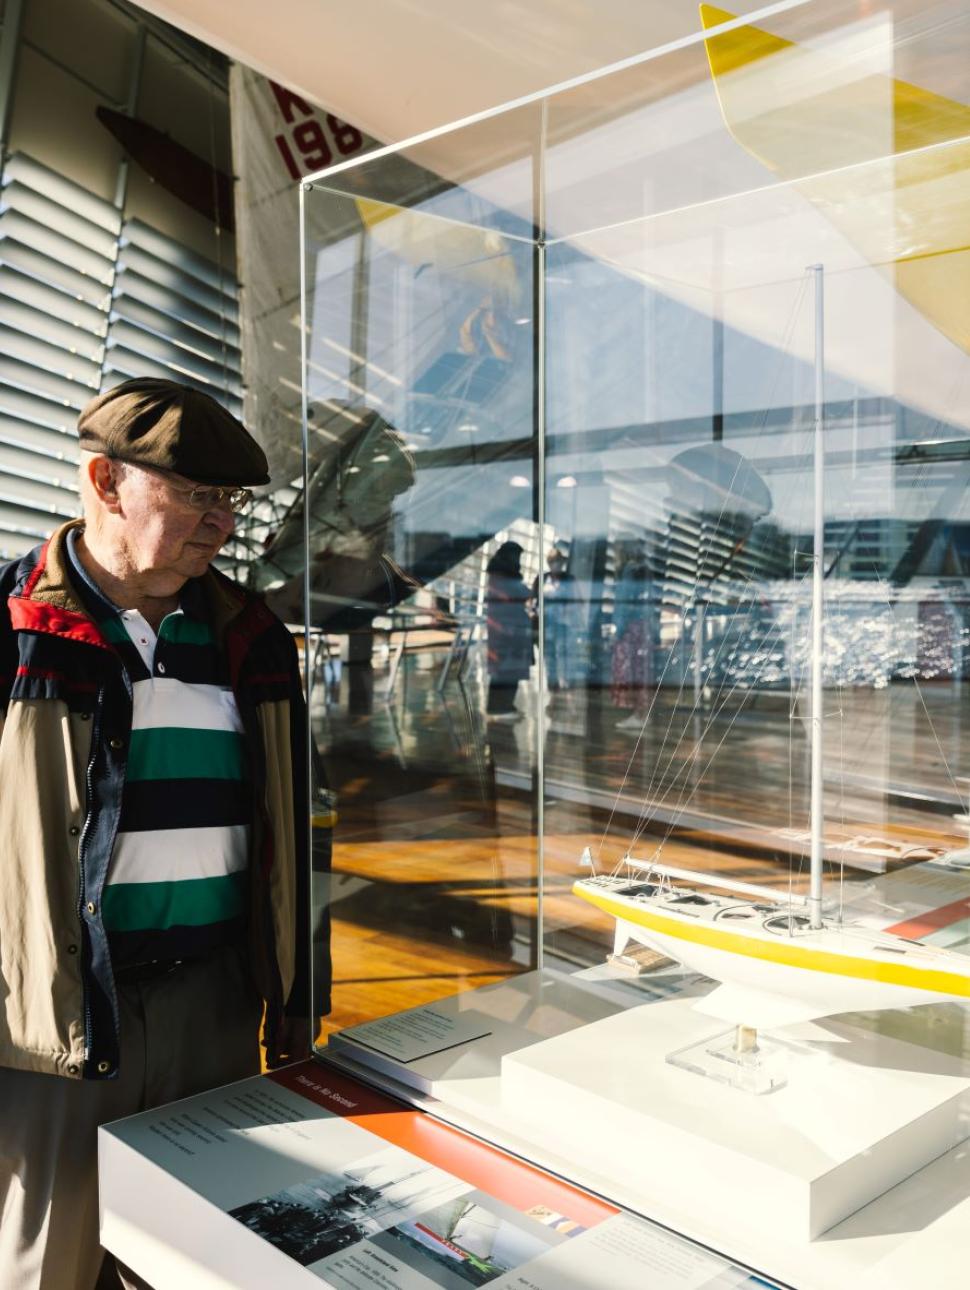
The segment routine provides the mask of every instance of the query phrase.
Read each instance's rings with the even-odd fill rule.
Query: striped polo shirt
[[[244,734],[225,662],[206,620],[200,585],[191,579],[181,591],[179,608],[164,619],[156,633],[138,611],[117,609],[88,578],[75,553],[72,532],[69,546],[75,567],[85,582],[86,597],[104,636],[121,656],[131,687],[133,714],[120,821],[101,904],[114,965],[197,956],[239,938],[245,911],[245,876],[248,860],[251,801]]]

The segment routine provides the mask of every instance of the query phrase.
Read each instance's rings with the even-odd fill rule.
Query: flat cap
[[[175,381],[139,377],[122,383],[94,398],[80,413],[78,427],[80,448],[136,464],[172,471],[201,484],[257,485],[270,482],[267,459],[261,447],[240,422],[211,396]]]

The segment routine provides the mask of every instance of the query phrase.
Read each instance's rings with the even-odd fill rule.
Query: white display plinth
[[[526,1116],[531,1138],[546,1132],[552,1141],[568,1139],[568,1156],[587,1167],[649,1190],[661,1176],[671,1202],[717,1211],[725,1225],[759,1225],[798,1240],[814,1238],[970,1135],[970,1075],[963,1064],[943,1055],[831,1021],[782,1031],[805,1051],[793,1054],[786,1087],[765,1096],[753,1096],[667,1064],[668,1053],[709,1036],[718,1024],[694,1010],[690,1000],[675,999],[625,1011],[503,1057],[501,1086],[503,1107],[511,1122]]]
[[[402,1086],[433,1097],[448,1096],[445,1090],[499,1074],[503,1057],[557,1034],[601,1020],[624,1006],[620,996],[613,1000],[596,992],[594,976],[584,989],[582,983],[546,978],[534,971],[505,982],[461,994],[333,1034],[328,1039],[328,1054],[374,1071]],[[604,973],[607,985],[611,983],[609,973]]]

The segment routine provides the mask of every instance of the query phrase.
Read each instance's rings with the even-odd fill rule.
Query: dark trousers
[[[518,681],[502,681],[494,679],[489,681],[487,700],[487,712],[493,715],[512,712],[515,710],[515,702],[518,686]]]
[[[97,1126],[176,1099],[260,1073],[258,1038],[262,1007],[239,951],[227,949],[148,981],[119,981],[121,1047],[118,1079],[100,1082],[71,1080],[62,1077],[0,1068],[0,1287],[4,1290],[94,1290],[104,1257],[98,1238]],[[107,1267],[100,1285],[110,1284]]]

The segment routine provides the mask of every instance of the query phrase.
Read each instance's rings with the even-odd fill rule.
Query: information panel
[[[110,1163],[112,1145],[122,1143],[215,1208],[206,1258],[214,1285],[224,1285],[228,1271],[218,1267],[218,1249],[235,1246],[230,1219],[276,1251],[286,1272],[277,1284],[319,1283],[341,1290],[456,1290],[487,1285],[496,1290],[643,1290],[733,1290],[770,1285],[720,1257],[433,1119],[371,1090],[324,1065],[308,1062],[178,1102],[102,1129],[102,1159]],[[103,1180],[102,1208],[111,1215],[111,1185]],[[119,1252],[130,1262],[132,1247]]]

